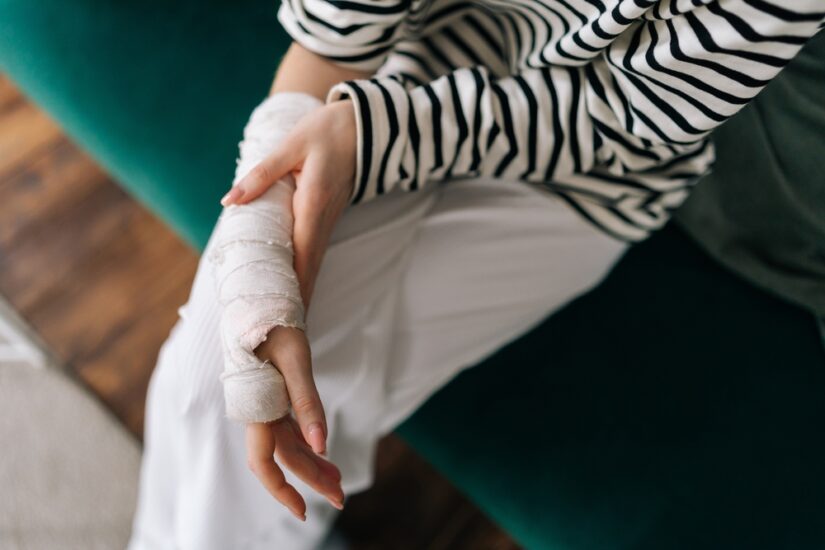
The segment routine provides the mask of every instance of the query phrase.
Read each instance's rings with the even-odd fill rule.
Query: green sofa
[[[674,222],[653,237],[630,250],[600,287],[552,316],[540,326],[453,381],[399,428],[399,433],[521,543],[530,548],[590,550],[749,548],[825,549],[825,354],[813,313],[752,284],[719,263]],[[287,40],[275,20],[276,1],[0,0],[0,69],[8,74],[129,190],[196,247],[203,247],[219,212],[218,199],[232,177],[238,139],[249,113],[265,94]],[[738,137],[753,132],[753,116],[730,121],[727,147],[746,148],[744,158],[765,153]],[[760,176],[722,168],[714,176],[723,184],[758,189]],[[813,58],[825,59],[821,36]],[[503,379],[496,374],[503,368],[514,375]]]

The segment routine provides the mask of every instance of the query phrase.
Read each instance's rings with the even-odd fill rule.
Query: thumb
[[[303,159],[301,148],[293,142],[282,141],[280,145],[258,164],[233,187],[220,201],[223,206],[248,203],[258,197],[287,174],[299,167]]]

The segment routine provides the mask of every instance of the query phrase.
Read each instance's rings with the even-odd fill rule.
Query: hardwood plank
[[[57,125],[44,113],[28,102],[16,102],[5,109],[2,115],[3,121],[3,130],[0,134],[0,180],[13,172],[35,156],[44,148],[48,147],[56,141],[61,139],[62,135]]]
[[[0,242],[3,246],[3,255],[0,259],[5,272],[1,289],[14,298],[18,309],[29,310],[39,300],[48,299],[49,289],[62,288],[69,282],[67,275],[73,266],[88,261],[88,256],[107,237],[111,225],[117,223],[121,214],[115,208],[128,208],[128,203],[116,200],[124,195],[118,190],[106,185],[106,177],[87,160],[77,156],[75,150],[66,142],[63,148],[38,160],[15,177],[5,181],[1,190],[15,201],[0,201]],[[105,204],[100,217],[96,215],[101,204]],[[97,231],[88,232],[90,223]],[[31,279],[34,275],[37,279],[36,285]]]
[[[20,168],[15,174],[0,178],[0,194],[13,199],[0,202],[0,247],[11,253],[45,222],[61,210],[59,206],[70,196],[88,193],[89,189],[101,183],[102,176],[93,164],[78,154],[75,148],[65,139],[61,138],[49,149]],[[59,173],[63,185],[47,185],[47,179]]]
[[[12,105],[23,103],[24,99],[10,79],[0,73],[0,116],[5,110],[9,109]]]
[[[50,343],[61,360],[97,393],[137,436],[142,432],[143,403],[147,382],[155,361],[157,351],[175,320],[177,307],[186,300],[198,256],[116,186],[92,162],[64,140],[12,177],[6,179],[2,189],[16,200],[0,203],[0,288],[25,315],[30,324]]]

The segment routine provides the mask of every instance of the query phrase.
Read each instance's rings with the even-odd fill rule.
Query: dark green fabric
[[[497,520],[528,547],[557,549],[776,548],[825,548],[823,444],[825,361],[811,316],[751,286],[719,267],[673,226],[631,251],[601,287],[450,384],[402,427],[401,434]],[[229,184],[241,130],[252,108],[263,97],[286,42],[275,21],[276,0],[92,1],[0,0],[0,66],[131,190],[197,246],[204,245],[218,212],[217,198]],[[716,176],[728,182],[742,175],[725,167]]]
[[[717,146],[717,160],[714,173],[703,179],[679,213],[678,218],[682,225],[714,258],[762,287],[825,316],[825,137],[825,32],[820,32],[781,74],[762,93],[759,98],[716,132],[713,138]]]

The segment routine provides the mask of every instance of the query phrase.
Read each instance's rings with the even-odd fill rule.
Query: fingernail
[[[300,513],[299,511],[293,508],[291,508],[292,513],[300,520],[302,521],[306,521],[306,517],[305,514]]]
[[[308,429],[309,442],[314,452],[319,453],[319,454],[325,452],[325,444],[324,431],[322,425],[317,422],[310,425]]]
[[[224,196],[220,201],[223,206],[226,206],[233,203],[239,199],[243,196],[243,191],[239,186],[235,186],[227,193]]]
[[[332,506],[339,510],[343,510],[343,501],[337,501],[331,498],[332,497],[327,497],[327,499]]]

